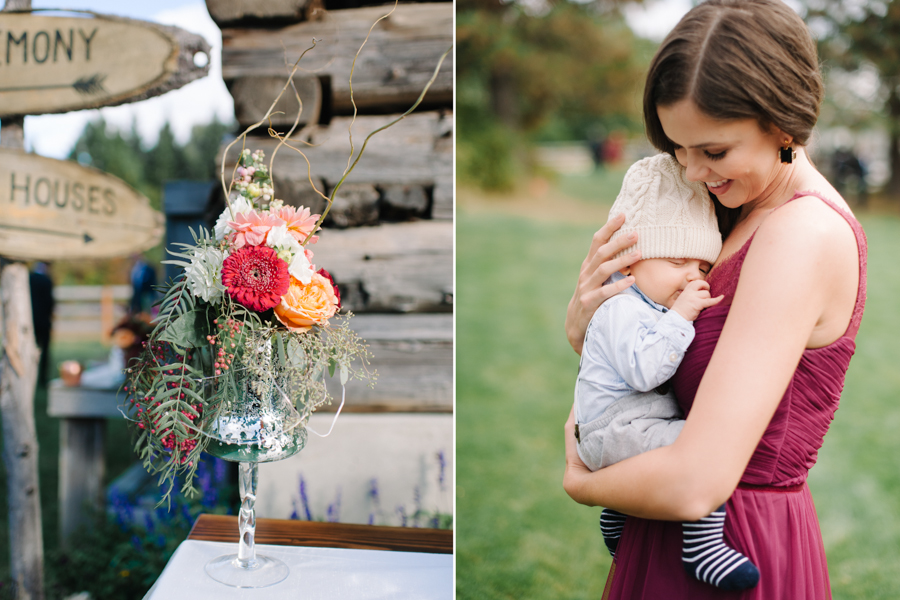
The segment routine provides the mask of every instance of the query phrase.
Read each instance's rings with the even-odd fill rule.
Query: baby
[[[629,169],[610,215],[625,213],[626,220],[615,236],[638,232],[637,245],[619,254],[640,249],[642,260],[609,278],[612,282],[631,275],[636,279],[631,287],[604,302],[594,314],[586,333],[575,391],[576,438],[579,456],[593,471],[638,454],[673,443],[684,425],[681,411],[666,382],[673,376],[694,336],[693,322],[702,310],[718,303],[723,297],[711,298],[705,279],[723,246],[711,200],[703,183],[687,181],[685,169],[671,155],[663,154],[640,160]],[[691,576],[725,590],[742,590],[756,586],[760,572],[748,558],[723,543],[725,509],[725,504],[700,521],[683,523],[683,566]],[[624,515],[606,508],[601,515],[601,530],[610,552],[614,554],[626,520]]]

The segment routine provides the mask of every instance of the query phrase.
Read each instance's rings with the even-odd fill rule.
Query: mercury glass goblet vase
[[[289,567],[279,559],[256,553],[254,542],[256,521],[255,512],[259,463],[285,459],[299,452],[305,445],[307,438],[306,423],[309,416],[298,413],[285,391],[286,387],[275,375],[249,376],[240,378],[236,389],[224,399],[220,410],[202,429],[210,439],[205,452],[220,458],[239,463],[239,490],[241,498],[239,517],[239,540],[237,553],[220,556],[207,563],[204,570],[213,579],[229,586],[241,588],[258,588],[273,585],[285,579],[289,573]]]

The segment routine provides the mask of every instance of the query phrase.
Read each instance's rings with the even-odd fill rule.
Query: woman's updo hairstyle
[[[756,119],[764,131],[773,124],[792,137],[796,145],[806,145],[817,120],[823,89],[816,47],[805,24],[797,14],[780,0],[710,0],[695,7],[685,15],[663,42],[652,61],[646,81],[643,106],[647,136],[656,148],[674,155],[674,146],[664,133],[657,114],[657,106],[669,106],[688,98],[708,117],[719,120]]]

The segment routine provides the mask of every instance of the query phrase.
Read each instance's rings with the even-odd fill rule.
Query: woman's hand
[[[591,504],[580,493],[583,483],[590,477],[591,472],[583,461],[579,457],[576,446],[574,404],[564,428],[565,436],[565,451],[566,465],[563,482],[564,489],[575,501],[586,504]]]
[[[633,264],[641,259],[639,251],[611,260],[617,253],[635,244],[637,240],[637,233],[621,236],[610,243],[611,235],[621,227],[626,217],[621,214],[612,218],[599,230],[594,234],[590,250],[582,265],[576,288],[567,310],[565,327],[568,340],[577,354],[581,353],[587,328],[594,313],[603,302],[633,284],[634,278],[630,276],[615,283],[607,285],[602,285],[613,273]]]

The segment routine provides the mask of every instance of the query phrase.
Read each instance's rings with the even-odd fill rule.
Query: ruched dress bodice
[[[825,347],[805,350],[792,378],[743,475],[739,486],[727,504],[726,542],[752,559],[762,573],[758,587],[742,592],[726,592],[686,576],[681,566],[681,529],[679,523],[628,518],[604,597],[623,599],[706,599],[735,598],[760,600],[817,599],[831,597],[820,529],[806,482],[808,471],[815,463],[825,435],[837,409],[864,308],[866,283],[866,239],[857,220],[827,199],[814,193],[798,193],[793,197],[817,196],[847,219],[856,236],[860,267],[857,300],[845,335]],[[725,295],[723,302],[704,311],[694,323],[696,335],[671,383],[685,414],[689,410],[726,320],[736,290],[743,261],[753,241],[752,235],[740,250],[717,265],[708,278],[711,296]]]

